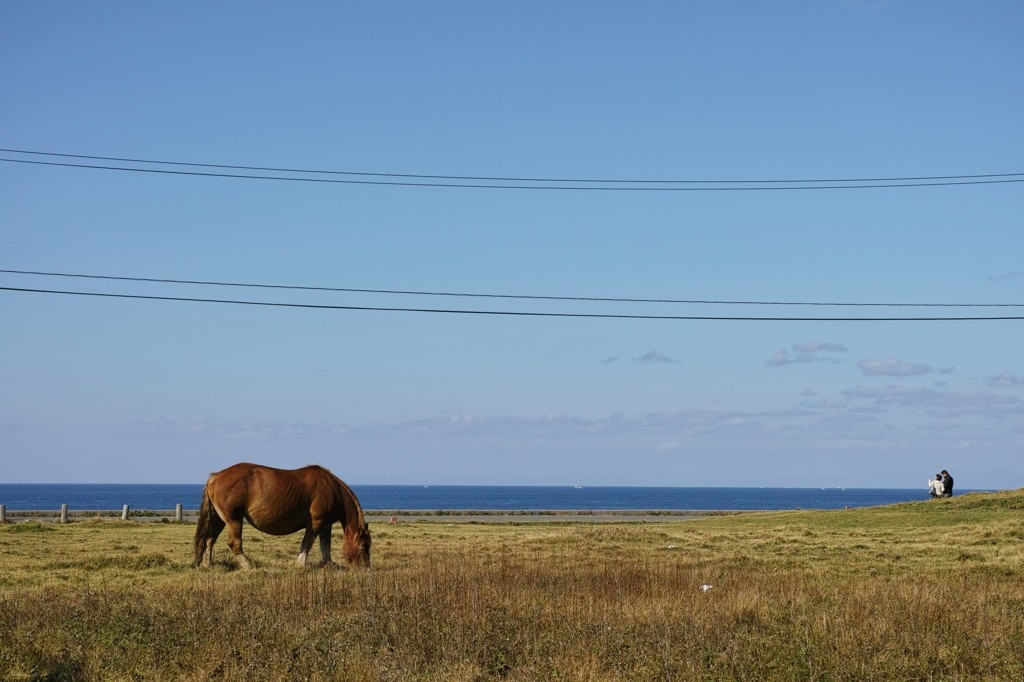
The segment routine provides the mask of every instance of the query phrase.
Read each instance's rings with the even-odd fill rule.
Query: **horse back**
[[[207,485],[214,506],[225,521],[246,519],[261,531],[277,535],[288,534],[309,526],[313,518],[328,523],[344,520],[345,512],[343,483],[324,468],[314,465],[295,470],[286,470],[248,463],[240,463],[213,474]]]

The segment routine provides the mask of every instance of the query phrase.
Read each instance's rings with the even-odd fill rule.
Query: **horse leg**
[[[205,541],[205,545],[203,549],[203,558],[202,565],[209,568],[213,562],[213,548],[214,544],[225,527],[225,522],[215,513],[212,522],[211,535]]]
[[[308,552],[312,546],[316,534],[313,529],[312,524],[310,524],[306,529],[300,545],[300,551],[297,558],[298,565],[302,566],[306,566]]]
[[[228,546],[234,554],[239,564],[242,569],[252,569],[252,564],[244,554],[242,546],[242,520],[231,520],[226,523],[228,534]]]
[[[319,533],[320,545],[323,563],[324,566],[334,566],[331,555],[332,524],[324,524]]]

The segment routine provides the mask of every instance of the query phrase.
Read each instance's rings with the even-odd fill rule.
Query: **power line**
[[[942,307],[947,308],[966,307],[1006,307],[1015,308],[1024,307],[1022,303],[893,303],[777,301],[712,300],[690,299],[662,299],[529,295],[373,289],[269,284],[137,277],[0,269],[0,273],[55,277],[121,281],[271,289],[380,294],[501,299],[602,302],[738,305],[795,306],[865,307]]]
[[[109,298],[164,301],[192,302],[305,309],[401,312],[444,314],[529,317],[562,318],[622,319],[717,321],[795,321],[838,322],[899,322],[922,321],[983,321],[1024,320],[1024,316],[933,317],[764,317],[742,316],[682,316],[592,313],[569,313],[518,311],[497,311],[392,307],[332,305],[181,297],[37,289],[13,287],[0,287],[1,291]]]
[[[887,184],[811,185],[785,186],[712,186],[701,187],[683,186],[600,186],[477,184],[446,182],[416,182],[276,176],[144,168],[17,159],[0,157],[0,162],[47,166],[167,175],[245,179],[292,182],[328,184],[444,188],[570,191],[669,192],[746,191],[779,191],[924,187],[1003,184],[1024,182],[1024,177],[1015,177],[1022,174],[1012,174],[1014,179],[959,180],[930,182],[906,182]]]
[[[582,183],[637,184],[748,184],[852,182],[883,182],[999,178],[1024,176],[1020,173],[897,177],[802,179],[721,180],[705,179],[594,179],[444,175],[350,171],[219,164],[128,158],[0,148],[0,152],[67,158],[209,168],[293,173],[424,179],[469,180],[503,182],[537,182],[552,183],[559,182]]]

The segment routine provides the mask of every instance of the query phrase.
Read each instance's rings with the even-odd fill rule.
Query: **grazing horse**
[[[242,525],[244,519],[259,530],[272,535],[284,535],[305,529],[297,560],[300,565],[305,565],[307,556],[315,538],[319,537],[324,565],[331,565],[331,530],[334,522],[340,522],[344,530],[344,555],[351,568],[368,568],[370,564],[371,537],[360,504],[349,487],[325,468],[314,465],[295,470],[285,470],[247,463],[239,463],[221,471],[211,474],[205,486],[193,545],[197,566],[211,566],[213,546],[226,525],[228,532],[228,544],[241,567],[247,569],[253,567],[242,549]]]

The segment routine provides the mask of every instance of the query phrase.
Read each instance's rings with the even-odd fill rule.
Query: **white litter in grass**
[[[449,527],[453,526],[453,524],[449,523],[445,525]]]
[[[676,549],[678,548],[677,545],[673,544],[671,544],[667,546],[667,549]]]
[[[698,588],[700,589],[704,592],[706,592],[713,588],[713,586],[708,584],[703,584]]]

